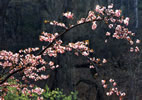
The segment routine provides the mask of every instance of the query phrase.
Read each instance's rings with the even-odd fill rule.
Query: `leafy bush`
[[[47,100],[47,99],[52,100],[77,100],[77,92],[71,92],[68,96],[63,93],[63,91],[58,88],[52,91],[49,90],[48,86],[46,86],[46,90],[43,94],[44,98]]]
[[[1,86],[0,89],[1,90],[3,90],[4,91],[5,89],[5,94],[4,99],[7,100],[77,100],[77,92],[72,92],[68,95],[64,94],[63,91],[64,90],[61,90],[58,88],[54,90],[51,91],[48,86],[46,86],[44,92],[43,91],[41,95],[40,95],[34,92],[27,92],[29,91],[22,92],[23,90],[14,86],[18,85],[17,84],[17,83],[14,79],[14,81],[9,79],[8,84],[9,84],[11,85],[2,88]],[[1,92],[0,92],[1,95],[3,93]],[[14,84],[13,86],[10,84]],[[36,88],[38,87],[33,87]]]

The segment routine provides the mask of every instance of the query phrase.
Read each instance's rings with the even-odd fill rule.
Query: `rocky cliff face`
[[[115,96],[110,97],[106,97],[104,90],[101,85],[100,80],[106,78],[112,77],[118,81],[120,88],[128,93],[128,94],[124,100],[135,100],[138,98],[137,100],[141,100],[140,97],[141,89],[140,85],[142,81],[141,80],[141,65],[135,57],[142,58],[138,55],[127,54],[127,47],[125,42],[112,41],[112,43],[108,44],[104,44],[104,35],[107,30],[104,25],[100,23],[100,27],[96,31],[92,31],[89,25],[84,25],[73,30],[68,33],[62,37],[64,43],[81,41],[90,39],[90,44],[89,46],[95,50],[95,56],[109,59],[109,63],[99,68],[102,76],[95,76],[96,74],[95,70],[88,69],[89,65],[87,61],[84,57],[79,57],[71,54],[74,53],[68,53],[64,55],[59,55],[55,61],[60,65],[60,68],[51,72],[50,71],[51,76],[49,80],[38,83],[40,86],[44,86],[45,84],[49,85],[51,89],[56,88],[62,88],[66,94],[70,91],[78,90],[80,100],[115,100],[119,99]],[[89,10],[93,10],[97,4],[104,5],[110,4],[110,1],[114,3],[116,9],[120,9],[124,10],[124,16],[130,16],[131,20],[130,27],[133,31],[140,31],[139,27],[141,24],[140,22],[137,30],[132,26],[139,22],[134,20],[133,20],[135,13],[142,15],[141,14],[136,6],[132,6],[134,2],[139,2],[136,0],[125,0],[127,1],[119,0],[61,0],[4,0],[0,0],[0,50],[5,49],[15,51],[22,48],[31,47],[41,46],[42,43],[39,43],[38,39],[38,35],[43,31],[45,31],[53,33],[57,31],[64,31],[56,27],[52,27],[44,23],[44,19],[62,21],[66,23],[66,24],[74,22],[69,21],[62,17],[62,13],[67,11],[71,11],[76,15],[75,20],[76,20],[86,15]],[[1,5],[5,4],[5,8]]]

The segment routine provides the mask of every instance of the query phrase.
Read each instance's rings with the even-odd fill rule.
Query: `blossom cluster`
[[[55,42],[53,46],[46,49],[43,54],[43,55],[47,55],[51,57],[57,57],[58,52],[59,53],[61,54],[65,53],[66,47],[61,45],[62,44],[62,40],[56,40],[56,44]],[[43,46],[42,48],[44,51],[45,48],[45,46]]]
[[[35,81],[40,80],[46,79],[49,78],[49,75],[42,75],[44,74],[39,75],[38,72],[45,71],[46,69],[45,65],[49,64],[41,57],[41,55],[34,56],[36,55],[32,54],[30,53],[32,52],[34,52],[40,49],[38,48],[30,48],[23,50],[19,50],[19,53],[15,53],[14,55],[14,53],[10,51],[8,52],[4,50],[2,51],[0,51],[0,67],[1,65],[3,69],[7,68],[9,71],[9,73],[12,73],[17,70],[21,68],[25,67],[24,72],[23,70],[24,74],[24,75],[22,79],[25,81],[27,81],[26,77],[28,77],[30,79],[34,79]],[[36,68],[36,66],[41,66],[40,68]],[[51,68],[49,67],[51,69],[53,69],[54,66],[51,66]],[[59,67],[58,65],[57,67]]]
[[[32,89],[33,94],[34,93],[38,93],[36,94],[41,95],[44,91],[45,90],[38,87],[34,88],[36,89]]]
[[[108,32],[106,32],[106,36],[109,37],[107,36],[112,36],[114,38],[119,39],[123,39],[127,40],[130,44],[130,45],[134,45],[134,39],[133,41],[132,36],[135,36],[135,33],[131,32],[127,27],[124,27],[129,25],[129,22],[130,18],[126,17],[125,19],[124,16],[121,16],[121,10],[116,9],[114,12],[113,8],[113,4],[110,5],[107,6],[109,7],[105,7],[97,5],[95,11],[100,15],[98,16],[103,16],[104,18],[105,23],[109,26],[107,27],[114,30],[114,33]],[[139,50],[138,46],[134,46],[136,47],[132,47],[130,48],[130,52],[136,51],[134,52],[139,52]],[[141,42],[140,41],[138,38],[135,43],[137,44]],[[95,29],[95,26],[98,26],[94,24],[94,28],[92,24],[92,29]],[[107,43],[107,40],[104,41]],[[93,14],[95,13],[91,13]],[[94,16],[96,15],[92,15]]]
[[[130,44],[130,45],[134,45],[134,41],[132,40],[132,36],[136,36],[134,35],[136,34],[130,31],[128,31],[130,30],[123,25],[129,26],[129,22],[130,18],[126,17],[125,19],[122,15],[121,17],[121,10],[116,9],[114,12],[113,8],[113,4],[109,5],[108,6],[108,7],[101,6],[97,5],[94,11],[90,11],[88,12],[88,16],[85,18],[81,18],[81,19],[77,21],[77,24],[87,23],[88,22],[92,22],[92,30],[95,30],[97,27],[97,21],[104,20],[105,22],[108,26],[108,28],[113,29],[115,33],[107,32],[106,33],[107,38],[108,36],[112,36],[114,38],[119,39],[123,39],[127,40]],[[135,46],[130,48],[130,52],[136,51],[134,52],[139,52],[139,50],[138,46]],[[140,43],[140,40],[137,39],[135,43]],[[107,40],[104,41],[107,43]]]
[[[78,56],[79,56],[80,53],[81,55],[89,57],[90,53],[93,53],[94,51],[94,50],[89,48],[88,46],[89,44],[89,40],[87,40],[79,42],[79,41],[75,43],[70,43],[67,45],[63,45],[62,42],[63,44],[62,40],[56,40],[56,41],[52,47],[48,48],[44,51],[43,55],[47,55],[51,57],[57,57],[58,53],[62,54],[66,52],[66,51],[70,51],[75,50],[75,53],[74,54]],[[98,58],[94,59],[95,57],[91,58],[88,60],[92,60],[93,63],[97,63],[98,64],[101,60]],[[51,67],[52,69],[57,68],[60,66],[58,65],[54,66],[54,62],[51,63],[51,61],[49,65],[51,66],[53,63],[53,66]],[[102,63],[106,63],[107,61],[108,60],[104,59],[103,58]],[[95,67],[91,64],[92,67],[89,68],[93,68]],[[42,48],[45,49],[45,47]]]
[[[46,68],[45,67],[42,67],[36,70],[35,68],[32,67],[27,69],[25,69],[24,74],[26,75],[22,77],[22,80],[24,80],[25,81],[27,76],[29,79],[32,79],[36,81],[45,79],[44,80],[49,78],[49,75],[44,75],[42,74],[40,75],[36,73],[36,72],[45,71]],[[35,70],[35,72],[33,72]],[[32,68],[33,68],[33,69]],[[34,69],[34,70],[33,70]]]
[[[55,21],[51,21],[50,24],[51,25],[59,26],[64,28],[67,29],[66,25],[63,23]]]
[[[46,49],[44,53],[44,55],[48,55],[47,54],[51,57],[54,56],[52,57],[57,57],[57,54],[60,53],[62,54],[66,52],[64,51],[72,51],[72,49],[74,49],[78,50],[82,52],[81,54],[85,56],[88,56],[89,55],[89,51],[90,52],[93,50],[89,50],[89,48],[85,45],[89,44],[87,42],[83,42],[69,43],[69,44],[64,46],[64,45],[61,44],[63,43],[62,40],[56,40],[56,41],[52,47]],[[42,48],[45,49],[45,47]]]
[[[67,13],[63,13],[63,16],[67,17],[69,19],[73,19],[74,14],[70,12],[65,12]]]
[[[92,59],[90,56],[90,60],[94,63],[100,65],[107,63],[107,61],[104,57],[102,60],[99,58],[92,57]],[[91,64],[90,63],[90,68],[95,68],[95,66]]]
[[[106,95],[109,96],[113,95],[114,93],[121,98],[127,95],[126,94],[126,93],[118,90],[117,85],[117,84],[114,79],[109,79],[109,83],[111,84],[111,87],[107,93],[106,91]],[[101,80],[102,84],[105,89],[109,87],[108,86],[106,80]]]
[[[25,53],[25,54],[38,51],[40,49],[37,47],[35,48],[28,48],[24,50],[20,49],[22,50],[19,50],[19,53]]]
[[[40,41],[50,42],[54,42],[53,41],[58,35],[58,33],[53,34],[45,32],[42,32],[42,35],[39,37]]]
[[[3,50],[1,51],[0,52],[0,66],[3,66],[3,68],[9,67],[13,65],[14,64],[18,64],[19,58],[20,55],[18,53],[14,53],[10,51],[7,51]]]

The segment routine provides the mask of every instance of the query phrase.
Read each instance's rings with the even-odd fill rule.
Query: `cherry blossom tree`
[[[34,89],[32,89],[35,86],[32,84],[28,85],[31,89],[27,88],[20,88],[25,86],[23,85],[16,85],[7,83],[8,79],[16,79],[17,83],[18,82],[20,81],[15,77],[18,73],[22,74],[22,78],[21,79],[27,83],[29,79],[35,81],[44,80],[48,79],[51,76],[48,74],[38,74],[47,70],[53,70],[58,68],[61,66],[52,61],[45,59],[47,57],[52,57],[56,58],[59,54],[63,54],[67,52],[74,52],[74,54],[78,56],[82,55],[83,56],[89,61],[90,65],[88,68],[94,68],[99,75],[100,71],[99,68],[95,65],[97,64],[101,65],[102,64],[107,63],[107,59],[104,58],[102,59],[90,56],[94,51],[93,49],[89,48],[89,42],[88,40],[84,41],[79,41],[75,43],[70,43],[66,44],[60,39],[63,35],[68,33],[68,31],[72,30],[84,24],[92,23],[91,29],[95,31],[98,26],[99,28],[98,23],[100,22],[104,22],[107,26],[111,32],[107,31],[105,34],[106,39],[105,42],[106,43],[108,42],[107,38],[113,38],[121,40],[126,40],[130,46],[130,50],[127,52],[136,52],[136,53],[140,51],[138,46],[136,45],[140,43],[139,39],[134,40],[135,33],[131,32],[128,28],[129,22],[130,19],[121,15],[121,10],[115,9],[117,10],[113,10],[113,4],[112,4],[107,7],[97,5],[95,9],[88,12],[87,16],[78,20],[75,24],[71,24],[67,25],[65,23],[56,21],[51,21],[45,20],[44,22],[47,24],[64,28],[64,32],[56,32],[54,33],[42,32],[38,39],[41,41],[48,42],[48,46],[42,46],[42,48],[37,47],[35,48],[28,48],[23,50],[19,50],[18,54],[13,52],[4,50],[0,51],[0,66],[2,71],[0,78],[0,87],[2,87],[11,86],[21,90],[24,94],[27,91],[29,94],[33,92],[33,93],[37,93],[38,95],[42,94],[43,90],[42,89],[38,87]],[[127,93],[123,92],[117,88],[117,84],[115,80],[110,78],[109,80],[101,79],[102,86],[107,90],[106,93],[107,96],[111,96],[112,94],[116,94],[120,99],[121,100],[126,94]],[[64,18],[65,17],[69,20],[74,20],[75,15],[71,12],[67,12],[63,13]],[[3,87],[0,92],[4,92],[2,96],[0,98],[3,98],[6,94],[7,90],[6,92]],[[108,86],[109,84],[111,87],[110,89]]]

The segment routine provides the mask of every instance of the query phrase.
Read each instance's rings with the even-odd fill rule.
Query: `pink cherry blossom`
[[[107,88],[107,85],[105,84],[102,86],[105,88]]]
[[[53,60],[52,62],[51,60],[49,63],[50,66],[53,66],[54,64]]]
[[[98,12],[99,12],[101,7],[98,5],[96,5],[96,7],[95,11]]]
[[[106,80],[101,80],[102,84],[104,85],[106,82]]]
[[[95,67],[92,65],[90,65],[90,69],[93,68]]]
[[[70,12],[65,12],[67,13],[63,13],[63,16],[67,17],[69,19],[73,19],[74,14]]]
[[[108,92],[105,94],[108,96],[110,96],[110,93]]]
[[[112,79],[110,79],[109,82],[114,82],[114,80]]]
[[[113,86],[116,86],[118,84],[115,82],[114,81]]]
[[[105,59],[104,58],[102,62],[104,63],[107,63],[107,60]]]
[[[92,30],[95,30],[97,27],[96,21],[95,20],[92,24]]]
[[[133,52],[134,50],[134,48],[132,46],[130,49],[130,52]]]
[[[121,10],[116,10],[115,12],[115,16],[118,17],[120,17],[121,13]]]
[[[44,91],[44,90],[38,87],[34,88],[36,89],[32,89],[33,94],[34,93],[38,93],[36,94],[41,95]]]
[[[140,42],[139,38],[138,40],[137,38],[136,43],[139,44]]]
[[[128,26],[129,22],[129,18],[127,16],[124,20],[124,24]]]
[[[82,55],[87,56],[89,55],[89,53],[85,51],[82,53]]]
[[[62,27],[66,29],[67,29],[66,25],[63,23],[55,21],[50,22],[50,25],[53,25]]]
[[[140,50],[138,46],[135,47],[135,52],[139,52]]]
[[[113,8],[113,4],[109,5],[108,4],[108,9],[112,9]]]
[[[113,26],[113,24],[109,24],[109,25],[110,30]]]
[[[112,34],[110,32],[106,32],[106,36],[110,36]]]

